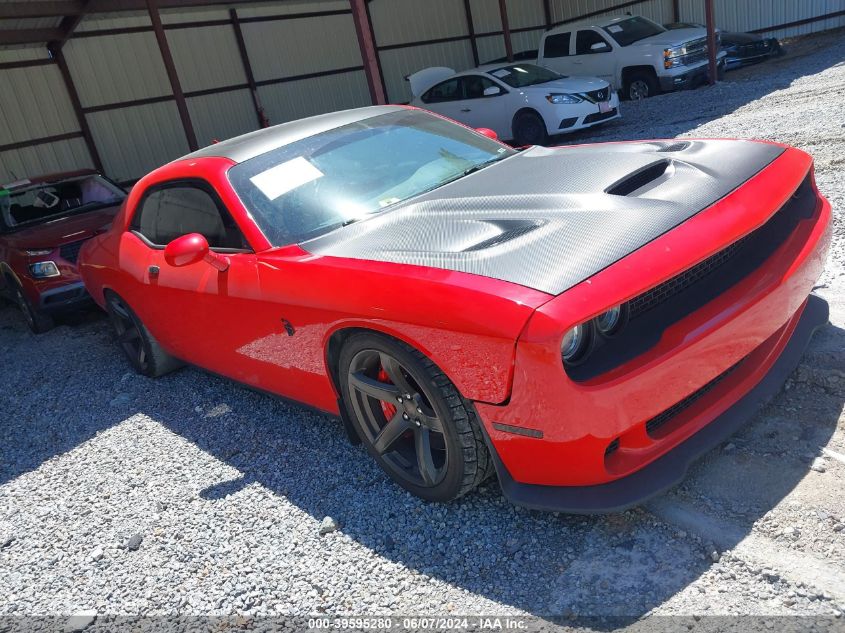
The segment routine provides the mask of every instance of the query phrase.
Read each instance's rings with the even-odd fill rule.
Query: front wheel
[[[461,496],[472,490],[492,473],[492,463],[472,406],[462,398],[454,385],[433,362],[419,352],[397,341],[377,334],[363,333],[351,337],[342,349],[339,364],[343,401],[353,425],[368,451],[392,479],[411,493],[429,501],[446,502]]]
[[[635,72],[630,74],[626,82],[624,91],[625,95],[629,100],[634,101],[645,99],[659,94],[659,86],[655,77],[646,72]]]
[[[545,145],[548,140],[548,136],[544,120],[536,113],[527,111],[517,114],[513,122],[512,130],[515,143],[519,146],[540,145]]]
[[[42,313],[30,303],[19,284],[15,283],[13,286],[13,298],[31,331],[36,334],[40,334],[48,331],[54,327],[54,321],[50,315]]]

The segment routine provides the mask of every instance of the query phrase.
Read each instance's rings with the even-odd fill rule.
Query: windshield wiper
[[[503,158],[503,156],[496,156],[496,157],[481,163],[475,165],[466,169],[462,172],[461,177],[466,176],[481,170],[496,162],[497,162]]]

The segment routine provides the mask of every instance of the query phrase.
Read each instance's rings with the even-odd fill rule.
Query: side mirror
[[[494,86],[486,87],[483,92],[483,96],[487,97],[500,95],[502,92],[501,88]]]
[[[205,237],[198,233],[191,233],[179,237],[167,244],[164,250],[165,261],[170,265],[176,267],[181,267],[196,263],[200,261],[205,261],[218,270],[222,272],[228,269],[229,265],[228,258],[212,252]]]
[[[605,42],[596,42],[590,46],[590,51],[594,53],[607,52],[611,50],[611,47]]]
[[[476,132],[477,132],[493,140],[498,140],[498,135],[494,130],[487,128],[476,128]]]

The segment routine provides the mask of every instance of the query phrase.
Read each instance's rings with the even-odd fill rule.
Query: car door
[[[244,365],[243,356],[236,352],[244,343],[242,332],[249,330],[248,321],[259,292],[256,258],[232,217],[211,185],[202,179],[171,181],[152,186],[140,199],[131,221],[127,238],[138,242],[132,246],[146,251],[147,267],[136,295],[138,304],[132,306],[153,335],[167,349],[179,358],[207,369],[247,382],[252,369]],[[212,251],[229,259],[228,270],[220,271],[203,261],[177,267],[165,261],[164,248],[169,242],[188,233],[200,233],[206,238]]]
[[[571,52],[572,32],[566,32],[548,35],[543,42],[543,48],[541,52],[542,65],[563,75],[570,75],[575,74]]]
[[[592,76],[601,78],[613,84],[613,79],[615,67],[615,62],[612,45],[601,33],[592,29],[582,29],[576,32],[572,62],[572,75],[581,76]]]
[[[460,120],[459,116],[461,107],[459,104],[463,96],[461,92],[462,86],[457,76],[437,84],[429,89],[422,95],[421,100],[425,108],[437,113],[455,120]]]
[[[475,128],[482,127],[492,129],[502,138],[508,138],[511,132],[510,128],[513,112],[507,107],[506,96],[510,93],[491,79],[479,74],[472,74],[459,77],[459,92],[463,97],[454,103],[458,111],[457,120],[466,125]],[[496,90],[495,94],[484,94]]]

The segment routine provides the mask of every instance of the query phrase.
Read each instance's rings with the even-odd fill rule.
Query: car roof
[[[623,15],[615,16],[597,16],[593,18],[567,23],[557,26],[547,31],[544,36],[552,35],[563,32],[568,32],[576,29],[589,27],[602,28],[631,18],[641,16]]]
[[[179,160],[206,157],[221,157],[229,159],[236,163],[240,163],[267,152],[317,134],[346,125],[385,114],[402,110],[405,106],[371,106],[319,115],[284,123],[268,128],[262,129],[210,145],[183,157]]]

